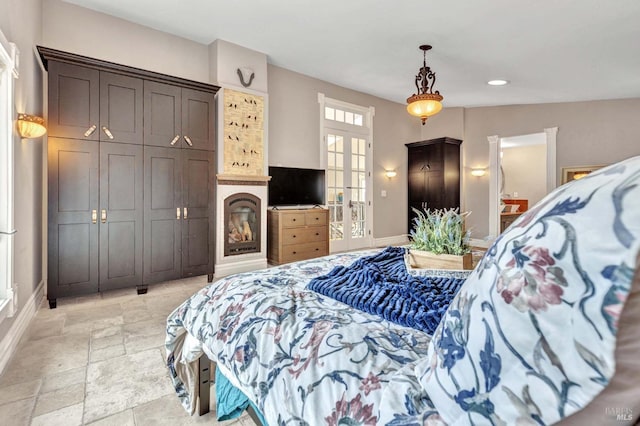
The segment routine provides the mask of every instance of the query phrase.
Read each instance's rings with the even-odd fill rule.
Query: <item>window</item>
[[[15,67],[16,47],[6,41],[4,35],[0,31],[0,321],[6,317],[14,315],[13,266],[13,208],[13,89],[13,79],[18,75]]]

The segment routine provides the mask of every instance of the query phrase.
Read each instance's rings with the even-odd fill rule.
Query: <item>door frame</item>
[[[375,115],[375,108],[372,106],[366,107],[326,97],[323,93],[318,93],[318,101],[320,105],[319,112],[319,133],[320,167],[326,171],[328,164],[328,155],[326,147],[326,139],[327,131],[332,129],[339,132],[344,132],[350,135],[365,137],[367,146],[366,167],[366,177],[367,181],[365,194],[366,198],[366,207],[365,211],[366,219],[366,228],[364,240],[365,244],[363,248],[369,247],[373,247],[374,243],[373,232],[373,179],[372,175],[373,165],[373,118]],[[325,119],[325,108],[327,106],[358,113],[363,115],[363,125],[362,127]],[[330,253],[336,252],[330,239]],[[325,179],[325,195],[327,192],[327,183]],[[352,249],[347,246],[347,250]]]

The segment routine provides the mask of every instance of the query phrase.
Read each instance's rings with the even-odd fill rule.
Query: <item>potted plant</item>
[[[433,210],[427,209],[423,211],[413,208],[417,216],[413,221],[414,227],[410,233],[411,243],[408,252],[408,260],[411,267],[431,269],[449,269],[468,270],[472,269],[472,254],[468,243],[471,232],[464,230],[464,221],[470,212],[459,213],[457,209],[449,209]]]

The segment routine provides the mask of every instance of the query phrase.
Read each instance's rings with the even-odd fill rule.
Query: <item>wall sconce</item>
[[[486,169],[484,168],[472,168],[471,172],[472,176],[479,177],[481,177],[485,175],[486,173]]]
[[[46,133],[46,129],[43,118],[37,116],[21,113],[19,112],[17,122],[18,132],[22,138],[28,139],[41,137]]]
[[[385,172],[385,176],[389,179],[393,178],[393,177],[397,176],[397,172],[394,170],[386,170]]]

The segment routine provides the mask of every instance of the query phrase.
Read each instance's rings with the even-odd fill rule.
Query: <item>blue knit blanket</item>
[[[387,320],[433,334],[447,308],[465,280],[461,278],[452,278],[421,276],[413,276],[408,273],[404,261],[404,249],[399,247],[389,247],[375,255],[361,258],[348,267],[338,266],[326,275],[312,279],[307,286],[309,289],[344,303],[364,312],[377,315]]]

